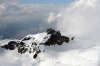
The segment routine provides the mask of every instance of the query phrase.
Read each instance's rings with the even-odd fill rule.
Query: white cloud
[[[100,42],[99,40],[100,38],[99,39],[100,35],[99,37],[100,31],[99,32],[100,24],[100,17],[99,19],[100,15],[100,5],[99,7],[100,1],[98,0],[80,0],[78,1],[77,1],[71,4],[72,5],[68,7],[63,9],[61,13],[62,13],[62,16],[58,23],[58,29],[61,29],[64,34],[69,34],[67,35],[71,34],[77,37],[84,38],[84,40],[89,40],[93,42]]]
[[[88,7],[86,6],[94,7],[95,5],[98,1],[99,0],[81,0],[77,1],[75,4],[74,2],[75,5],[73,6],[79,7],[77,6],[81,7],[79,6],[83,7],[81,6]]]
[[[19,3],[19,0],[10,0],[8,3],[8,0],[4,0],[4,1],[2,0],[0,6],[0,35],[4,34],[3,35],[5,38],[10,37],[19,38],[16,36],[21,35],[22,35],[21,37],[25,36],[22,34],[20,34],[20,32],[23,33],[25,32],[26,33],[25,35],[29,33],[36,33],[40,31],[43,31],[44,29],[47,30],[45,29],[51,27],[46,25],[51,25],[46,22],[47,16],[50,12],[55,11],[56,11],[59,9],[52,6],[54,5],[44,4],[23,4]]]
[[[0,4],[3,3],[16,3],[20,1],[21,0],[8,0],[10,1],[6,0],[0,0]]]
[[[61,13],[55,14],[57,13],[50,12],[48,16],[47,21],[49,23],[56,22],[56,19],[57,21],[60,16],[61,18]]]

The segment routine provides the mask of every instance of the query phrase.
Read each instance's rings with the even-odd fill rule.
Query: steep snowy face
[[[26,46],[29,46],[33,44],[31,43],[36,43],[38,46],[40,43],[44,43],[50,38],[50,34],[48,34],[45,32],[41,33],[40,33],[33,35],[35,34],[32,34],[28,35],[21,40],[21,42],[25,43]]]
[[[48,34],[45,32],[42,33],[37,34],[33,35],[33,34],[28,35],[25,37],[19,42],[17,48],[18,46],[18,53],[22,53],[21,54],[28,52],[29,53],[33,53],[33,58],[35,59],[41,51],[42,53],[44,49],[44,46],[41,44],[44,43],[50,38],[50,34]]]

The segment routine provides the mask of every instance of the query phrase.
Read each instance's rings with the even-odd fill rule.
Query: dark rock
[[[32,57],[35,59],[37,58],[38,54],[36,54]]]
[[[10,41],[9,43],[3,46],[0,47],[3,48],[11,50],[14,50],[17,43],[14,41]]]

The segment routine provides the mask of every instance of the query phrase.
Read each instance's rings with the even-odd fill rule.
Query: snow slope
[[[98,65],[100,60],[99,54],[100,56],[100,46],[94,44],[94,45],[88,42],[83,41],[85,42],[83,42],[78,39],[75,40],[67,44],[64,44],[60,46],[56,45],[54,46],[46,46],[44,47],[45,51],[46,52],[41,52],[38,57],[37,59],[33,59],[32,56],[32,54],[27,54],[29,53],[24,54],[20,55],[22,54],[18,54],[16,50],[12,51],[8,51],[4,50],[5,51],[1,54],[0,59],[0,66],[12,66],[10,65],[15,66],[62,66],[60,65],[65,66],[100,66]],[[4,41],[0,41],[0,44],[7,41],[8,40],[2,40]],[[87,44],[88,43],[88,46],[86,46]]]

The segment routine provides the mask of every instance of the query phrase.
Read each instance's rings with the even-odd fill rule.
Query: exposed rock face
[[[48,31],[46,32],[33,35],[28,35],[22,39],[18,42],[17,41],[13,41],[7,42],[9,43],[2,46],[0,47],[3,48],[4,48],[8,50],[14,50],[16,47],[18,49],[18,53],[21,53],[22,54],[26,52],[33,53],[34,53],[33,58],[35,59],[42,50],[43,52],[43,49],[39,49],[44,45],[45,46],[56,45],[54,44],[62,45],[64,41],[65,42],[68,43],[70,41],[69,37],[63,36],[62,36],[60,32],[50,28],[46,30]]]
[[[9,49],[10,50],[14,50],[15,49],[15,45],[18,44],[14,41],[9,41],[11,42],[7,42],[9,43],[0,47],[3,48],[4,48],[8,50]]]
[[[62,36],[60,32],[61,31],[56,31],[53,29],[49,28],[48,30],[47,28],[47,34],[51,34],[50,38],[43,44],[45,45],[49,45],[47,46],[58,44],[58,45],[62,45],[64,41],[65,42],[68,43],[70,39],[68,38],[70,37]]]

